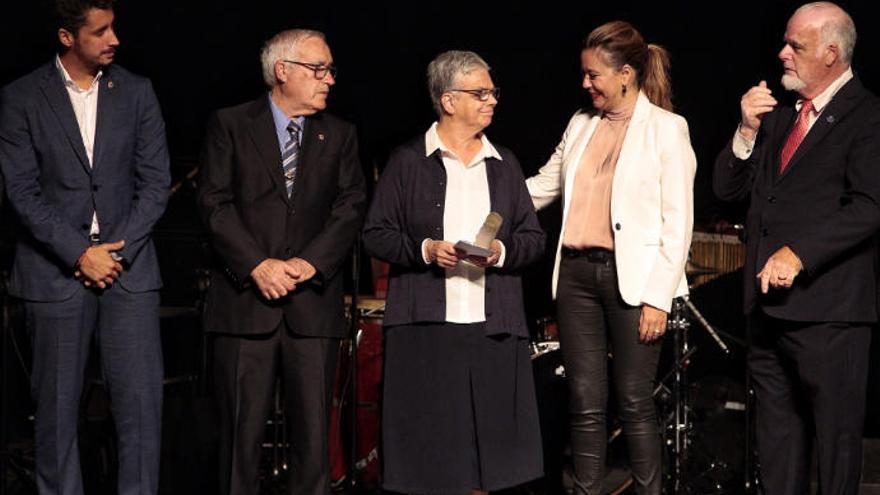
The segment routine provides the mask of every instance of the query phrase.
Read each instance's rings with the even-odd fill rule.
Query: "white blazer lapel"
[[[617,211],[616,202],[628,200],[619,192],[624,190],[624,184],[628,177],[638,169],[639,157],[642,153],[644,145],[645,133],[644,129],[649,116],[651,105],[645,94],[640,90],[630,123],[627,129],[615,169],[612,182],[611,213]]]

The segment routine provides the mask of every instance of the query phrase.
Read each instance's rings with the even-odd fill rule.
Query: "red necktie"
[[[790,133],[782,149],[779,173],[782,174],[789,163],[792,157],[806,135],[809,129],[809,115],[813,108],[812,100],[804,100],[800,109],[797,121]]]

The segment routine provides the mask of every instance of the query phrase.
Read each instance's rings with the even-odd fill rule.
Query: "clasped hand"
[[[96,287],[100,289],[104,289],[111,285],[119,276],[123,270],[121,263],[112,258],[111,253],[122,249],[126,241],[118,241],[111,243],[105,243],[89,246],[79,258],[74,275],[76,279],[81,281],[87,287]]]
[[[316,272],[314,266],[304,259],[295,257],[288,260],[284,260],[269,258],[263,261],[252,270],[251,276],[263,297],[269,300],[277,300],[296,290],[297,285],[304,283],[312,278]]]

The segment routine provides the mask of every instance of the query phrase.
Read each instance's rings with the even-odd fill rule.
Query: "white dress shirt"
[[[467,165],[443,144],[437,133],[436,121],[425,134],[426,157],[439,149],[447,175],[443,225],[445,240],[454,243],[460,240],[473,242],[491,209],[486,164],[486,158],[492,157],[501,160],[500,155],[484,134],[481,139],[483,144],[480,150]],[[446,299],[446,321],[454,323],[473,323],[485,321],[485,269],[466,262],[459,262],[455,268],[446,269],[445,291]],[[505,251],[502,244],[501,258],[495,266],[502,266]],[[428,238],[422,244],[422,252],[424,256],[424,245]]]
[[[808,126],[808,133],[827,105],[841,88],[853,77],[852,69],[849,68],[836,79],[822,92],[812,100],[813,108],[809,115]],[[744,137],[737,128],[732,144],[732,149],[734,154],[738,159],[743,160],[749,158],[754,148],[755,140],[750,140]],[[795,110],[799,113],[802,106],[803,99],[799,98],[795,105]]]
[[[87,155],[90,168],[93,164],[93,155],[95,134],[96,130],[97,108],[99,82],[103,71],[98,72],[88,89],[81,89],[71,78],[56,54],[56,65],[62,77],[63,82],[69,96],[80,132]],[[99,234],[99,229],[97,215],[93,212],[90,234]]]

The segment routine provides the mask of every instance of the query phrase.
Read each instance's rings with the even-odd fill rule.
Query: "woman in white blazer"
[[[569,387],[572,454],[574,462],[575,494],[600,493],[605,461],[608,351],[613,350],[613,380],[637,494],[660,494],[661,485],[661,446],[652,395],[660,350],[657,340],[663,336],[673,298],[688,293],[684,270],[691,238],[693,218],[692,190],[696,164],[685,119],[672,113],[668,55],[660,46],[646,44],[636,29],[626,22],[614,21],[597,28],[587,37],[581,55],[584,88],[590,93],[595,110],[575,113],[551,159],[526,184],[538,210],[562,196],[563,218],[553,277],[553,294],[557,301],[561,346]]]

